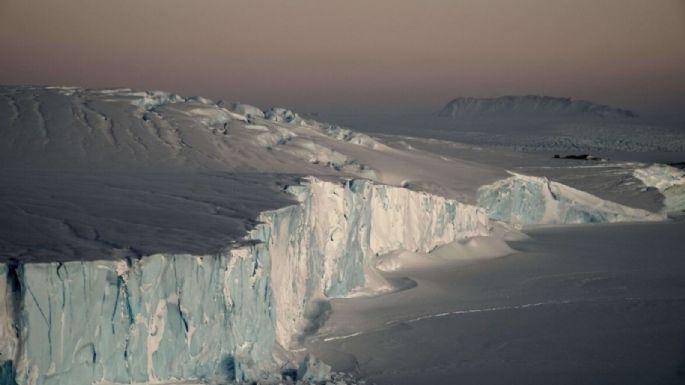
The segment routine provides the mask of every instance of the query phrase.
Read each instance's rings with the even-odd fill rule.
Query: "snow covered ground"
[[[402,129],[371,136],[336,125],[315,121],[283,108],[266,109],[157,91],[91,90],[69,87],[1,87],[0,96],[0,379],[26,384],[279,382],[286,375],[310,382],[331,378],[330,368],[381,382],[398,382],[399,364],[409,364],[407,383],[452,382],[429,371],[454,357],[441,342],[467,335],[470,326],[452,323],[463,315],[480,314],[502,323],[500,312],[523,314],[510,331],[526,339],[531,330],[526,317],[540,323],[578,305],[579,320],[588,308],[614,302],[566,290],[564,281],[519,294],[518,279],[528,279],[528,271],[572,275],[601,266],[608,280],[631,266],[641,269],[649,256],[673,276],[682,274],[673,245],[682,222],[669,222],[682,190],[670,181],[675,173],[652,172],[645,163],[556,159],[545,153],[529,154],[496,147],[456,142],[450,133],[433,136],[431,130],[410,135]],[[579,113],[613,119],[632,119],[625,111],[561,100],[539,104],[573,117]],[[674,300],[654,311],[657,318],[670,307],[674,316],[682,315],[679,286],[661,287],[670,281],[656,271],[644,288]],[[568,342],[551,328],[549,340],[521,349],[523,362],[536,361],[545,345]],[[469,335],[471,345],[495,339],[509,329],[502,325]],[[430,347],[407,359],[384,349],[389,341],[406,354],[416,349],[402,342],[428,343]],[[625,236],[632,241],[662,239],[648,249],[632,248],[626,257],[620,244]],[[487,272],[494,279],[481,281],[474,270],[503,263],[502,270]],[[561,360],[542,369],[572,371],[589,363],[581,360],[563,368]],[[488,374],[499,364],[524,377],[533,372],[520,371],[505,360],[493,362]],[[586,230],[585,223],[646,222],[639,225],[602,225]],[[643,285],[630,275],[619,280],[627,288]],[[662,137],[654,135],[641,143],[646,150]],[[361,341],[358,350],[339,347],[349,341]],[[445,374],[467,374],[452,363]],[[641,334],[639,322],[625,332]],[[673,336],[683,330],[671,326],[665,333]],[[417,326],[446,320],[442,327]],[[643,292],[627,291],[641,302]],[[361,337],[382,331],[380,339]],[[468,297],[478,291],[497,295]],[[567,235],[569,243],[552,246]],[[569,255],[580,247],[586,254]],[[467,344],[464,352],[478,352]],[[638,251],[651,250],[656,257]]]
[[[373,298],[334,300],[327,324],[306,343],[315,354],[333,365],[334,369],[352,371],[376,384],[499,384],[503,382],[533,384],[570,384],[587,383],[610,384],[677,384],[685,379],[683,344],[685,340],[685,246],[681,241],[685,226],[681,223],[602,225],[542,228],[526,231],[528,239],[508,242],[516,251],[504,257],[474,261],[443,262],[439,267],[409,268],[392,272],[387,276],[396,279],[411,279],[417,283],[413,289]]]
[[[497,98],[456,98],[443,107],[436,105],[436,112],[431,114],[380,114],[327,116],[332,120],[357,130],[374,134],[389,134],[431,139],[439,139],[526,152],[553,154],[590,154],[612,159],[650,161],[655,162],[682,161],[685,157],[684,122],[637,116],[634,112],[581,100],[544,96],[509,96]]]

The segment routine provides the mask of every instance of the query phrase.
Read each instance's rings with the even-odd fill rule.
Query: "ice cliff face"
[[[681,212],[685,211],[685,171],[674,167],[662,164],[654,164],[648,167],[636,169],[633,174],[638,179],[646,186],[658,189],[664,197],[664,202],[665,210],[670,213]]]
[[[595,196],[559,183],[551,181],[546,178],[529,176],[514,173],[513,176],[482,187],[478,190],[478,204],[487,210],[491,219],[498,220],[520,225],[537,224],[563,224],[600,223],[630,221],[653,221],[665,219],[663,215],[625,206],[599,198]]]
[[[295,186],[291,188],[303,204],[267,213],[262,219],[272,231],[257,234],[273,255],[272,276],[272,281],[275,305],[280,311],[276,319],[276,331],[278,342],[287,347],[292,344],[293,330],[301,330],[306,307],[302,305],[312,299],[344,296],[368,283],[368,269],[373,263],[375,256],[399,249],[427,252],[437,246],[468,237],[488,234],[488,218],[483,210],[448,199],[402,188],[383,186],[360,180],[351,180],[344,185],[312,179],[306,187]],[[292,237],[292,229],[308,229],[303,237]],[[318,277],[310,281],[304,277]]]
[[[439,116],[450,117],[516,115],[521,114],[547,116],[552,115],[563,116],[574,115],[590,117],[619,118],[627,118],[638,117],[635,113],[631,111],[594,103],[589,101],[558,97],[529,95],[525,96],[505,96],[493,98],[471,98],[467,97],[453,99],[439,112]]]
[[[10,273],[8,266],[4,264],[0,264],[0,384],[11,384],[14,377],[12,362],[15,356],[18,341],[15,318],[16,311],[15,307],[16,303],[16,290],[14,278]]]
[[[298,377],[314,379],[325,373],[325,367],[311,358],[302,358],[291,352],[298,344],[298,336],[312,330],[308,319],[316,316],[316,301],[347,295],[363,287],[373,286],[371,268],[376,255],[400,249],[427,252],[439,245],[489,232],[488,218],[483,210],[434,195],[357,180],[331,182],[312,178],[301,185],[288,187],[300,204],[261,213],[260,223],[246,237],[242,246],[216,255],[152,255],[139,259],[53,263],[0,264],[0,349],[2,365],[0,376],[15,377],[18,384],[74,384],[150,382],[276,380],[282,368],[301,365]]]

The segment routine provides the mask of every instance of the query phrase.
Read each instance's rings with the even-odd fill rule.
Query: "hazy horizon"
[[[0,85],[37,84],[158,89],[267,106],[279,105],[305,112],[339,113],[398,112],[435,112],[452,98],[534,94],[571,97],[634,110],[640,113],[679,113],[685,105],[685,5],[681,0],[641,1],[637,0],[569,1],[521,0],[465,1],[429,0],[424,2],[383,0],[365,2],[363,8],[354,2],[206,0],[197,1],[161,0],[102,2],[71,0],[44,2],[33,0],[0,0]]]

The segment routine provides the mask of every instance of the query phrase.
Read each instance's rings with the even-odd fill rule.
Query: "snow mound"
[[[634,112],[627,110],[594,103],[589,101],[560,97],[529,95],[525,96],[505,96],[493,98],[474,98],[468,97],[456,98],[451,101],[439,112],[439,116],[448,117],[479,116],[518,115],[539,115],[543,116],[556,115],[562,116],[569,115],[574,115],[607,118],[632,118],[637,116]]]
[[[205,125],[209,127],[225,127],[230,120],[235,119],[240,120],[242,117],[235,114],[227,110],[214,105],[204,105],[189,109],[186,113],[190,116],[196,118]]]
[[[542,177],[529,176],[512,173],[511,177],[481,187],[478,192],[478,204],[487,210],[491,219],[519,225],[544,224],[570,224],[638,221],[656,221],[665,219],[665,215],[652,213],[644,210],[629,207],[605,200],[590,194]]]
[[[307,124],[311,127],[320,131],[326,135],[336,139],[357,145],[375,149],[387,148],[385,145],[368,135],[356,132],[346,128],[331,124],[312,121],[307,121]]]
[[[376,149],[382,146],[380,142],[367,135],[355,132],[349,129],[332,124],[326,123],[304,118],[290,110],[282,108],[271,108],[263,113],[264,119],[276,123],[281,123],[293,125],[325,135],[335,139],[358,145]]]
[[[267,120],[278,123],[291,123],[295,124],[301,122],[302,118],[297,114],[290,110],[283,108],[274,107],[264,112],[264,116]]]
[[[467,261],[480,260],[500,257],[514,253],[515,251],[509,247],[505,240],[499,237],[485,236],[481,236],[457,241],[438,247],[427,254],[409,251],[402,251],[390,253],[379,257],[376,263],[376,269],[387,272],[432,268],[438,268],[453,263],[462,263]]]
[[[264,118],[264,112],[257,107],[247,104],[236,102],[232,103],[228,103],[227,109],[242,116],[248,120],[251,118]]]
[[[137,91],[126,88],[118,89],[97,89],[93,90],[83,89],[78,89],[78,94],[99,94],[105,96],[110,96],[116,100],[127,99],[133,105],[144,111],[150,111],[166,104],[181,103],[186,101],[187,99],[180,96],[180,95],[168,92],[156,90],[142,91]],[[69,89],[63,94],[67,96],[72,96]]]
[[[685,171],[668,165],[660,164],[654,164],[644,168],[636,169],[633,174],[635,178],[639,179],[645,186],[658,189],[664,197],[664,204],[667,212],[681,212],[685,211]]]

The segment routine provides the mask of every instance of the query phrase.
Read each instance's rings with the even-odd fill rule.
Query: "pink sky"
[[[159,89],[253,103],[261,106],[280,105],[303,111],[345,112],[354,111],[435,111],[453,97],[516,94],[544,94],[584,98],[643,111],[685,111],[685,1],[679,0],[352,0],[109,0],[0,0],[0,84],[55,84],[94,87],[120,86]]]

